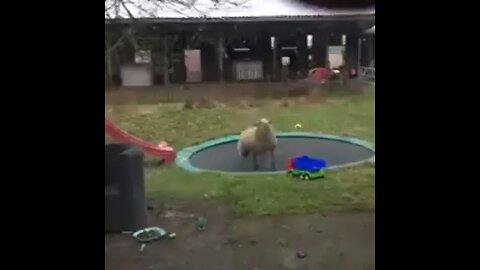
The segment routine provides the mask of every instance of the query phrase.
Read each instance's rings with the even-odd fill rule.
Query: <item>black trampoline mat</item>
[[[319,158],[326,159],[328,167],[344,165],[365,160],[374,156],[374,152],[366,147],[350,143],[337,140],[303,137],[279,137],[277,147],[275,152],[276,168],[272,169],[267,163],[269,159],[264,155],[259,155],[257,158],[259,165],[258,171],[279,171],[286,170],[286,164],[288,157],[292,157],[304,154]],[[192,166],[202,169],[231,172],[246,172],[253,171],[253,163],[251,155],[245,159],[239,156],[237,152],[237,141],[233,141],[226,143],[217,145],[200,151],[194,154],[190,158],[190,162]]]

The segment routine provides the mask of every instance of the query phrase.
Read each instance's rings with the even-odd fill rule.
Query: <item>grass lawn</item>
[[[326,179],[307,182],[300,182],[283,175],[260,175],[238,176],[210,173],[189,173],[172,165],[162,167],[146,166],[146,176],[148,197],[155,200],[177,201],[182,200],[213,199],[220,200],[230,205],[233,213],[239,215],[254,215],[321,212],[328,211],[374,210],[375,168],[367,165],[358,167],[328,171]],[[113,109],[124,113],[112,113],[108,116],[116,123],[131,133],[144,139],[154,142],[165,140],[179,150],[183,147],[226,134],[237,133],[261,117],[271,118],[277,131],[293,131],[295,123],[301,123],[304,131],[320,131],[325,133],[351,135],[374,142],[374,89],[367,89],[362,95],[330,95],[322,102],[315,104],[300,104],[283,107],[272,101],[257,108],[241,109],[236,106],[226,106],[221,108],[182,110],[180,104],[162,104],[145,106],[139,105],[119,105]]]

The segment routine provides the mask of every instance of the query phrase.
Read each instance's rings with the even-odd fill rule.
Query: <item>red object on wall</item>
[[[325,81],[329,78],[330,74],[330,70],[326,68],[320,67],[316,67],[318,68],[315,68],[310,71],[309,80],[314,81],[320,82]]]

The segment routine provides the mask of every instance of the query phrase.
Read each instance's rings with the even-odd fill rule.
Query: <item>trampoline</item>
[[[369,161],[374,160],[375,154],[374,148],[372,143],[353,137],[330,135],[326,134],[302,132],[289,132],[287,133],[277,133],[278,143],[275,154],[276,168],[270,168],[267,163],[267,155],[259,155],[257,158],[259,166],[258,170],[253,170],[252,160],[251,156],[245,159],[239,156],[237,152],[237,143],[239,136],[234,135],[211,140],[183,149],[177,154],[176,163],[178,166],[189,171],[199,172],[204,171],[210,171],[230,173],[264,173],[285,172],[287,159],[296,155],[305,154],[325,159],[329,169],[341,168],[358,165]]]

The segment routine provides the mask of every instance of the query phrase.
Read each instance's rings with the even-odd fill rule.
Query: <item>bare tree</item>
[[[105,18],[111,19],[126,18],[156,17],[163,12],[174,12],[180,15],[185,15],[185,12],[189,11],[190,12],[194,11],[204,15],[208,10],[215,9],[228,5],[237,6],[244,4],[248,0],[105,0]]]
[[[237,6],[242,5],[248,0],[105,0],[105,24],[114,24],[117,22],[125,22],[124,26],[117,33],[105,32],[105,51],[106,79],[112,81],[112,55],[122,46],[128,43],[137,49],[138,47],[138,38],[146,25],[138,23],[145,18],[155,18],[167,14],[171,17],[184,17],[186,14],[201,17],[207,16],[209,11],[228,6]]]
[[[308,4],[309,5],[330,8],[365,8],[375,6],[375,0],[294,0],[300,3]]]

